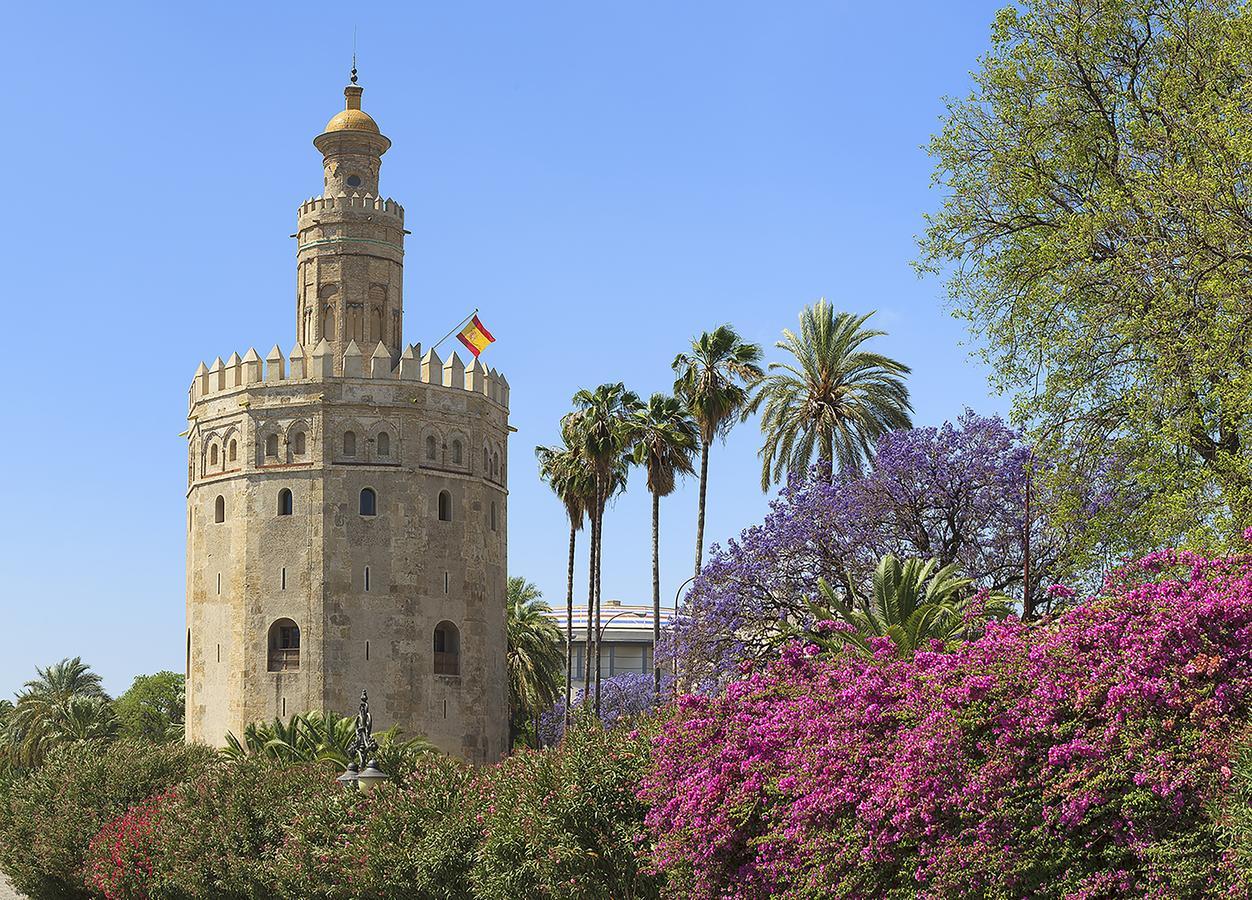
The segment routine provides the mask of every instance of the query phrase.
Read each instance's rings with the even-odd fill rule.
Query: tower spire
[[[350,84],[356,85],[358,80],[357,73],[357,29],[354,24],[353,44],[352,65],[350,76]]]

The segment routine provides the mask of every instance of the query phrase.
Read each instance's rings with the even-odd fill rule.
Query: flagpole
[[[470,314],[463,319],[450,331],[437,342],[429,347],[428,349],[433,351],[440,345],[455,334],[471,319],[480,311],[479,308],[475,308]]]

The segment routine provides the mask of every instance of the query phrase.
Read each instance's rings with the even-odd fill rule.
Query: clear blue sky
[[[879,310],[880,349],[910,364],[917,422],[938,423],[966,406],[1001,412],[933,280],[919,280],[909,267],[924,212],[937,204],[923,143],[936,126],[944,95],[964,93],[998,3],[498,3],[412,4],[13,5],[6,14],[8,86],[0,153],[6,178],[0,229],[7,345],[0,371],[4,516],[0,518],[4,623],[0,630],[0,696],[18,687],[40,665],[79,653],[120,693],[135,674],[182,667],[186,394],[197,362],[294,342],[294,228],[297,203],[320,192],[320,161],[310,141],[340,106],[356,24],[365,105],[395,144],[384,160],[383,189],[407,207],[406,337],[429,343],[476,305],[498,340],[484,358],[512,383],[510,570],[537,582],[552,603],[563,603],[567,533],[559,506],[534,475],[533,446],[555,440],[557,422],[577,388],[620,379],[642,394],[671,386],[670,360],[693,334],[726,321],[770,347],[804,305],[823,295],[849,311]],[[769,499],[758,490],[758,425],[748,422],[712,453],[708,537],[720,541],[763,517]],[[644,602],[650,591],[649,502],[640,478],[608,515],[604,596]],[[692,483],[663,503],[663,591],[670,597],[693,563],[695,491]]]

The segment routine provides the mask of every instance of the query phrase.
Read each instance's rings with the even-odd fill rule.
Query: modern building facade
[[[322,158],[323,192],[298,206],[296,238],[295,346],[286,354],[276,345],[264,359],[254,350],[198,367],[190,391],[188,443],[186,633],[187,739],[217,744],[249,723],[315,710],[353,711],[365,687],[378,729],[398,725],[472,761],[494,760],[508,750],[505,623],[509,385],[503,376],[474,360],[468,369],[455,352],[446,360],[403,341],[404,208],[379,194],[381,161],[391,144],[363,108],[354,70],[344,107],[313,141]],[[433,307],[432,325],[454,320],[462,311]]]
[[[603,637],[600,665],[602,679],[625,673],[651,674],[653,664],[653,611],[651,605],[627,605],[618,600],[605,599],[601,611],[601,626]],[[587,662],[588,619],[586,605],[575,604],[573,619],[573,680],[575,688],[581,687]],[[566,632],[566,609],[562,606],[548,614],[564,636]],[[662,622],[664,626],[667,610],[662,609]]]

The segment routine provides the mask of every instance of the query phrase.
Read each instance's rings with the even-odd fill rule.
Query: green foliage
[[[163,670],[155,674],[137,676],[128,690],[114,701],[113,706],[118,718],[120,736],[158,742],[182,740],[185,709],[185,675]]]
[[[693,457],[699,444],[699,429],[689,410],[678,398],[655,392],[646,404],[635,411],[634,421],[630,423],[630,449],[633,462],[643,467],[646,472],[648,491],[655,496],[664,497],[674,492],[678,476],[694,474]]]
[[[7,715],[3,733],[5,754],[11,764],[21,767],[36,766],[52,748],[79,741],[109,741],[118,735],[118,721],[109,698],[103,690],[100,677],[78,656],[45,668],[37,668],[37,678],[27,682],[17,698],[18,702]]]
[[[675,374],[674,394],[684,402],[700,428],[702,444],[708,445],[715,437],[724,435],[745,410],[751,400],[750,389],[765,376],[759,365],[763,353],[759,345],[745,342],[731,325],[722,325],[692,340],[690,352],[678,354],[671,365]]]
[[[1043,457],[1064,462],[1046,476],[1060,491],[1081,497],[1080,486],[1113,466],[1127,495],[1095,522],[1081,503],[1059,504],[1057,509],[1101,539],[1119,538],[1116,554],[1161,546],[1178,540],[1215,548],[1231,543],[1252,518],[1252,365],[1252,265],[1247,250],[1252,221],[1252,8],[1235,0],[1111,0],[1095,4],[1068,0],[1028,0],[1002,9],[993,25],[991,50],[981,58],[970,97],[949,101],[944,127],[929,144],[944,199],[921,244],[921,267],[946,276],[949,296],[983,346],[998,389],[1016,392],[1015,416],[1032,425]]]
[[[478,788],[484,813],[482,837],[471,876],[475,896],[489,898],[583,898],[587,899],[659,897],[664,878],[648,873],[643,841],[644,806],[635,793],[648,766],[651,728],[606,730],[587,722],[570,730],[559,746],[542,752],[522,752],[485,772]]]
[[[468,896],[468,873],[473,864],[481,829],[477,822],[478,798],[471,790],[473,771],[467,764],[443,755],[428,758],[403,787],[388,785],[370,795],[342,790],[320,790],[297,808],[281,842],[277,842],[269,868],[279,896],[300,900],[315,897],[338,898],[388,898],[422,900]]]
[[[1248,890],[1252,891],[1252,730],[1246,730],[1229,767],[1230,772],[1226,795],[1217,812],[1217,821],[1220,832],[1226,843],[1226,859]]]
[[[443,755],[427,755],[371,794],[343,790],[327,767],[315,763],[287,762],[256,753],[235,760],[222,756],[184,777],[149,782],[152,795],[136,789],[129,804],[108,804],[108,811],[93,797],[83,798],[99,830],[80,829],[78,840],[91,851],[68,870],[111,898],[154,900],[308,900],[312,898],[423,900],[438,898],[641,898],[658,896],[662,878],[644,871],[642,807],[635,790],[649,763],[650,729],[606,731],[586,722],[571,732],[559,748],[519,753],[499,765],[477,768]],[[67,876],[68,893],[36,896],[88,897]]]
[[[291,716],[286,722],[276,718],[272,722],[250,723],[245,728],[242,740],[231,732],[226,737],[226,746],[223,752],[229,759],[240,760],[250,756],[262,756],[282,763],[326,763],[329,769],[342,770],[350,761],[348,747],[355,735],[355,718],[342,716],[333,711],[315,712]],[[379,763],[394,761],[402,764],[407,756],[436,752],[434,747],[424,737],[404,738],[400,729],[396,727],[373,734],[380,747],[377,757]]]
[[[106,822],[125,813],[128,807],[206,770],[215,758],[214,752],[201,746],[163,745],[119,741],[110,745],[87,741],[51,749],[41,766],[9,781],[0,791],[0,868],[10,877],[16,889],[33,900],[63,900],[91,896],[84,886],[84,856],[90,841]]]
[[[507,612],[507,655],[506,664],[509,687],[511,722],[515,734],[528,730],[537,736],[538,716],[555,704],[564,685],[565,655],[563,638],[557,626],[548,616],[551,607],[540,599],[541,595],[536,586],[518,575],[508,579]]]
[[[892,555],[882,557],[873,575],[871,595],[854,606],[844,603],[825,579],[818,578],[819,596],[809,609],[818,627],[818,634],[809,637],[827,649],[847,647],[866,656],[873,656],[871,638],[890,638],[901,656],[910,656],[932,640],[948,643],[966,638],[989,617],[1005,617],[1011,610],[1006,597],[972,592],[972,579],[958,575],[956,563],[940,567],[937,560],[923,561],[912,558],[902,563]],[[855,587],[849,584],[846,588],[853,597],[857,596]]]
[[[764,407],[761,427],[766,440],[762,449],[762,490],[781,480],[786,472],[805,473],[814,461],[846,471],[858,471],[872,453],[875,442],[887,431],[911,427],[911,406],[903,379],[910,371],[909,367],[886,356],[861,349],[863,344],[886,333],[863,327],[871,315],[835,314],[832,306],[823,299],[800,313],[801,334],[784,329],[784,339],[775,345],[794,357],[794,363],[771,363],[751,408]]]

